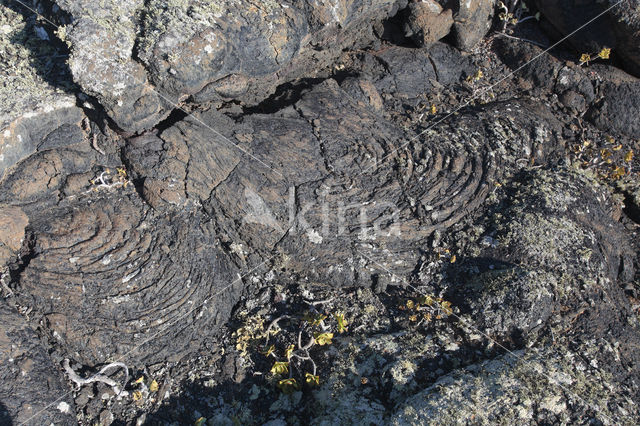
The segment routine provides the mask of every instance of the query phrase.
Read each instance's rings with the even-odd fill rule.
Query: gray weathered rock
[[[637,415],[636,409],[622,398],[617,397],[611,390],[617,386],[610,381],[606,373],[584,373],[576,369],[572,358],[575,354],[568,352],[545,350],[520,351],[453,372],[440,378],[437,382],[409,398],[389,419],[389,423],[395,425],[427,425],[454,424],[459,422],[478,423],[543,423],[554,420],[570,423],[588,418],[606,424],[633,422]]]
[[[449,32],[453,23],[452,13],[451,9],[443,10],[441,6],[433,0],[425,2],[410,3],[409,8],[409,12],[405,25],[405,35],[412,38],[418,46],[428,46],[446,36]]]
[[[69,75],[57,69],[51,62],[58,63],[60,59],[45,61],[48,56],[56,55],[60,52],[49,43],[37,36],[36,29],[45,30],[38,24],[34,24],[32,19],[23,16],[9,7],[17,5],[0,4],[0,73],[2,80],[0,87],[0,181],[7,170],[39,149],[45,149],[45,139],[57,130],[68,131],[67,126],[78,126],[84,116],[81,109],[76,106],[76,98],[67,92],[72,88],[72,83]]]
[[[132,58],[139,24],[134,16],[142,12],[143,0],[111,1],[98,3],[83,1],[63,0],[58,3],[61,8],[72,16],[73,22],[62,29],[58,34],[64,41],[70,43],[72,55],[68,61],[74,80],[84,92],[97,98],[106,111],[119,127],[131,131],[138,131],[151,127],[170,113],[178,99],[164,99],[148,80],[145,68]]]
[[[604,288],[614,300],[622,300],[620,288],[611,284],[619,280],[624,281],[633,279],[633,253],[619,224],[613,220],[608,210],[598,200],[608,198],[606,190],[584,176],[560,170],[554,173],[540,172],[526,177],[513,196],[514,202],[493,219],[492,244],[451,272],[451,293],[448,297],[467,307],[471,322],[483,332],[500,340],[519,339],[526,341],[537,338],[537,333],[559,308],[579,305],[585,302],[596,306],[592,309],[597,312],[601,307],[594,303],[601,298],[600,293]]]
[[[297,0],[288,2],[260,1],[250,5],[236,0],[218,0],[211,2],[173,2],[167,6],[162,1],[92,2],[62,0],[58,3],[75,21],[65,27],[64,36],[71,44],[70,66],[76,82],[88,93],[96,97],[119,127],[132,133],[151,128],[187,97],[193,95],[200,101],[232,98],[257,103],[273,92],[278,84],[300,77],[314,70],[329,66],[339,55],[343,47],[368,43],[372,38],[371,27],[374,22],[394,14],[404,0],[370,0],[356,4],[340,0],[335,4]]]
[[[6,127],[0,132],[0,178],[4,177],[8,169],[37,151],[43,151],[49,148],[57,132],[66,135],[77,133],[82,134],[81,124],[84,115],[81,109],[75,106],[75,100],[69,96],[61,98],[58,102],[40,104],[36,110],[27,112],[6,123]]]
[[[494,14],[496,4],[495,0],[459,0],[455,2],[458,5],[457,12],[454,16],[454,22],[452,31],[453,35],[453,42],[459,49],[467,51],[471,49],[486,35],[490,28]]]

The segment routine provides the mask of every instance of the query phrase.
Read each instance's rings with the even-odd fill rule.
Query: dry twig
[[[68,375],[70,380],[74,382],[79,388],[85,385],[95,382],[101,382],[106,384],[112,388],[117,397],[119,397],[129,379],[128,368],[124,363],[116,362],[111,363],[101,368],[99,372],[88,378],[81,378],[70,366],[69,358],[63,361],[63,366]],[[122,389],[119,389],[117,382],[103,374],[112,368],[123,368],[125,372],[125,379],[123,383]]]

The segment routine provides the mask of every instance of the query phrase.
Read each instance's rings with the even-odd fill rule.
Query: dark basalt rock
[[[120,128],[130,132],[137,132],[150,128],[168,116],[175,105],[191,94],[199,101],[234,99],[256,104],[274,92],[277,85],[330,66],[346,47],[365,46],[373,40],[372,27],[374,22],[394,15],[399,8],[406,5],[406,0],[370,0],[355,3],[341,0],[334,4],[304,0],[280,1],[261,0],[249,6],[239,1],[221,1],[174,2],[168,5],[161,1],[109,1],[98,4],[68,0],[61,0],[58,5],[72,16],[73,24],[68,26],[65,36],[71,45],[70,67],[75,81],[88,93],[97,97],[109,115]]]
[[[486,35],[490,28],[494,14],[496,3],[494,0],[480,0],[474,1],[458,0],[453,2],[455,6],[454,24],[452,30],[454,45],[462,50],[469,51]]]
[[[166,217],[155,217],[133,194],[99,197],[87,205],[71,205],[51,210],[47,216],[32,220],[30,238],[34,240],[29,264],[20,275],[21,289],[31,300],[25,303],[33,306],[59,344],[79,356],[78,360],[85,364],[94,365],[123,355],[148,362],[161,359],[179,359],[194,349],[189,346],[203,338],[202,330],[213,331],[226,320],[243,287],[242,281],[238,279],[238,269],[223,251],[216,239],[211,222],[192,212]],[[167,230],[159,234],[153,230],[161,228]]]
[[[305,97],[296,106],[301,115],[314,125],[314,131],[320,138],[327,167],[334,172],[328,179],[301,186],[297,192],[298,210],[305,208],[306,238],[287,236],[282,242],[292,260],[306,266],[313,260],[314,269],[306,272],[310,279],[326,283],[371,285],[372,275],[370,271],[372,260],[398,275],[403,275],[414,269],[421,250],[434,231],[446,229],[474,211],[481,205],[494,182],[504,177],[500,171],[509,166],[514,167],[517,159],[535,157],[542,162],[554,148],[533,137],[538,131],[550,135],[557,133],[549,113],[538,111],[550,118],[546,127],[538,127],[536,115],[528,111],[525,105],[511,104],[493,105],[485,110],[470,111],[457,117],[455,127],[444,123],[419,136],[399,133],[373,114],[357,111],[352,120],[354,105],[345,104],[345,98],[328,85]],[[344,217],[326,218],[326,209],[337,210],[344,206]],[[344,105],[341,116],[333,116],[327,106],[339,103]],[[364,128],[356,133],[351,126],[362,123]],[[335,265],[349,265],[337,275]],[[507,143],[508,136],[519,134]]]
[[[2,83],[0,87],[0,180],[7,170],[40,149],[43,141],[51,133],[59,129],[65,132],[80,124],[84,117],[83,111],[78,106],[78,100],[70,91],[74,89],[69,70],[63,60],[66,52],[62,43],[56,43],[43,24],[35,19],[33,15],[17,1],[1,1],[0,6],[0,77]]]
[[[77,141],[83,139],[81,125],[84,115],[81,109],[71,105],[62,105],[49,112],[40,112],[36,114],[20,117],[10,124],[0,137],[0,178],[4,175],[11,167],[38,151],[42,151],[64,143],[60,139],[73,139]]]
[[[28,218],[24,212],[19,207],[9,206],[0,207],[0,222],[4,225],[0,233],[0,265],[5,265],[9,263],[14,259],[21,248],[25,237],[25,229],[28,224]]]
[[[0,280],[2,288],[0,347],[0,421],[23,422],[45,408],[37,423],[140,422],[170,395],[181,405],[178,381],[198,375],[181,370],[197,361],[218,390],[231,376],[234,402],[257,412],[265,408],[261,386],[249,392],[241,386],[265,379],[262,373],[249,374],[248,343],[227,329],[232,314],[265,325],[279,314],[294,320],[287,303],[313,306],[313,292],[357,303],[348,314],[350,334],[340,337],[316,367],[324,368],[318,390],[303,394],[300,412],[318,423],[453,422],[452,412],[467,420],[547,423],[596,421],[619,413],[640,419],[630,401],[637,395],[638,320],[632,297],[638,259],[634,235],[638,201],[631,137],[636,137],[636,80],[604,66],[578,66],[516,40],[498,38],[478,56],[435,40],[449,32],[451,9],[454,20],[450,41],[468,52],[487,31],[495,2],[438,2],[438,26],[417,2],[395,17],[407,0],[331,1],[108,1],[99,3],[59,0],[59,20],[68,24],[57,33],[71,45],[70,70],[84,94],[78,103],[49,89],[27,94],[33,108],[0,121]],[[108,362],[121,361],[142,380],[126,387],[142,392],[119,405],[97,385],[76,393],[77,419],[59,363],[66,357],[83,375]],[[403,319],[394,294],[420,287],[454,304],[444,318]],[[562,376],[574,374],[577,394],[551,395],[552,386],[526,371],[526,363]],[[256,417],[266,422],[296,410],[295,397],[284,395]],[[415,48],[399,33],[398,45],[389,44],[380,32],[403,25],[424,48]],[[563,1],[555,25],[573,25]],[[605,185],[613,171],[620,174],[618,195]],[[208,390],[194,393],[212,411],[213,405]],[[519,71],[517,84],[499,76]],[[151,378],[167,387],[150,391]],[[617,133],[614,143],[602,131]],[[456,391],[447,395],[441,383]]]
[[[549,21],[553,29],[562,36],[570,34],[602,13],[608,10],[600,19],[594,20],[589,26],[569,37],[568,42],[582,53],[597,53],[603,48],[609,48],[623,59],[628,71],[640,77],[640,52],[638,34],[640,27],[639,2],[635,0],[620,2],[616,0],[599,1],[595,0],[583,0],[579,1],[571,0],[536,0],[535,4],[542,13],[545,19]]]
[[[126,160],[143,181],[145,199],[157,208],[159,198],[171,204],[185,205],[189,200],[204,204],[231,241],[254,247],[265,255],[273,248],[286,253],[291,265],[311,280],[341,286],[371,283],[367,257],[377,258],[383,253],[397,253],[394,265],[378,260],[391,270],[406,273],[414,268],[422,246],[433,231],[445,229],[479,208],[494,182],[504,177],[500,170],[516,167],[516,160],[543,162],[559,145],[550,141],[559,131],[550,113],[543,110],[530,111],[531,104],[495,104],[483,111],[470,111],[457,117],[455,128],[446,123],[420,136],[403,132],[368,109],[361,108],[332,81],[328,80],[303,96],[285,116],[246,116],[237,127],[225,127],[230,138],[210,137],[211,128],[223,128],[225,122],[210,114],[200,114],[166,130],[158,136],[144,136],[133,141],[134,147],[143,142],[151,149],[163,148],[168,154],[145,174],[144,163],[155,156],[151,151],[141,151]],[[238,141],[241,150],[231,146],[231,140]],[[540,116],[546,116],[545,124],[537,124]],[[312,258],[314,267],[307,270]],[[166,174],[157,177],[156,170]]]
[[[383,98],[391,98],[396,101],[414,101],[418,98],[433,93],[437,87],[452,86],[462,81],[476,71],[468,58],[463,56],[459,50],[440,42],[436,42],[428,49],[416,49],[397,46],[391,46],[379,52],[369,52],[362,60],[363,74],[368,77]]]
[[[548,169],[530,169],[518,175],[501,206],[478,221],[485,236],[456,234],[460,244],[469,244],[462,253],[470,253],[457,262],[447,264],[440,286],[448,288],[445,297],[461,309],[446,324],[434,324],[422,333],[416,329],[395,333],[379,332],[351,339],[339,348],[319,390],[313,393],[314,421],[340,424],[352,418],[360,422],[393,424],[454,423],[460,419],[470,422],[528,421],[543,422],[558,418],[568,421],[586,417],[595,421],[634,420],[639,413],[633,402],[618,392],[621,386],[637,389],[630,381],[637,376],[638,347],[632,343],[636,328],[625,324],[634,323],[635,313],[629,306],[618,282],[629,279],[630,243],[621,227],[610,215],[611,201],[605,188],[583,174],[564,167]],[[361,377],[368,377],[367,386],[362,386]],[[381,406],[379,397],[393,409]],[[488,405],[479,411],[480,401]],[[610,266],[621,264],[620,270]]]
[[[75,418],[75,408],[71,396],[67,394],[60,370],[55,366],[34,330],[26,322],[22,315],[2,301],[0,305],[0,318],[2,318],[2,329],[0,333],[0,399],[0,421],[4,424],[32,423],[77,425]]]
[[[551,114],[522,103],[498,104],[458,116],[454,127],[445,123],[419,136],[403,132],[367,108],[360,107],[330,79],[305,95],[290,109],[270,116],[257,114],[244,117],[237,125],[214,111],[194,115],[158,133],[132,138],[124,149],[124,159],[147,205],[143,204],[132,186],[102,193],[101,187],[81,190],[42,215],[38,202],[46,204],[52,190],[64,183],[66,174],[91,173],[93,156],[64,147],[34,157],[23,166],[45,171],[49,165],[56,171],[46,187],[21,194],[29,220],[30,261],[18,278],[28,306],[32,306],[66,350],[79,354],[83,364],[99,364],[151,338],[134,356],[142,360],[180,357],[199,329],[214,329],[226,319],[244,287],[241,281],[227,289],[223,287],[235,279],[243,261],[227,251],[230,244],[256,252],[261,260],[271,258],[273,250],[288,259],[287,266],[312,281],[338,286],[372,285],[371,260],[402,276],[416,267],[422,247],[435,230],[444,230],[480,208],[494,182],[506,177],[502,171],[517,167],[517,160],[544,162],[559,145],[552,136],[558,133]],[[11,175],[6,183],[10,195],[25,181]],[[335,214],[327,218],[328,208]]]
[[[421,47],[428,46],[434,42],[443,38],[448,34],[453,23],[452,12],[450,9],[444,10],[437,2],[433,1],[410,3],[408,10],[408,16],[405,25],[405,35],[412,38],[417,45]]]
[[[518,43],[507,39],[498,39],[493,43],[498,54],[508,67],[519,75],[522,79],[532,83],[532,90],[535,94],[551,91],[562,97],[571,99],[582,104],[581,112],[594,101],[596,95],[594,86],[588,70],[571,63],[567,64],[552,56],[543,54],[543,49],[535,45]]]
[[[602,98],[588,111],[588,117],[596,126],[605,131],[616,134],[623,134],[633,138],[640,138],[640,123],[635,119],[640,113],[640,81],[624,82],[618,84],[607,82],[600,87],[600,91]]]
[[[593,181],[575,173],[560,170],[529,173],[523,176],[508,203],[493,220],[491,242],[475,257],[452,269],[450,298],[467,307],[473,325],[501,341],[512,339],[528,340],[537,338],[535,331],[541,330],[553,315],[555,324],[564,322],[556,315],[561,306],[566,317],[573,318],[569,312],[580,311],[586,305],[593,306],[591,314],[603,321],[616,321],[616,316],[607,311],[610,305],[596,302],[604,297],[616,300],[621,311],[626,310],[622,288],[612,283],[633,280],[633,252],[620,224],[614,221],[600,199],[608,197],[607,192]]]

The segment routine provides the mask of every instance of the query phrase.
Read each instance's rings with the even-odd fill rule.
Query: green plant
[[[610,58],[611,50],[610,48],[603,48],[598,52],[593,54],[585,53],[581,54],[579,61],[580,66],[584,65],[588,65],[588,63],[597,59],[601,59],[606,60]]]
[[[583,169],[593,171],[600,180],[607,181],[615,181],[630,175],[633,171],[632,162],[634,154],[633,149],[626,149],[611,136],[606,136],[602,142],[598,146],[589,139],[583,138],[581,142],[575,144],[570,147],[572,155],[577,165]]]
[[[326,304],[330,301],[321,302],[307,302],[311,308],[298,318],[286,315],[280,316],[271,322],[264,333],[265,339],[260,352],[266,357],[275,359],[269,371],[273,378],[277,379],[276,386],[284,393],[290,393],[300,389],[300,384],[304,383],[308,386],[320,386],[320,377],[317,364],[313,357],[316,348],[331,346],[336,332],[340,334],[348,331],[348,323],[343,312],[339,312],[332,315],[318,311],[317,306]],[[293,340],[295,342],[283,345],[279,351],[276,344],[269,343],[272,335],[280,334],[280,341]],[[280,328],[280,323],[286,320],[294,327]]]
[[[421,295],[416,297],[407,299],[404,303],[399,306],[399,309],[407,312],[409,321],[420,324],[423,322],[430,322],[434,319],[441,319],[452,314],[453,314],[452,303],[443,299],[430,295]]]

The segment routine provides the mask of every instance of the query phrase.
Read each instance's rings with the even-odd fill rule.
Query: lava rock
[[[633,119],[610,107],[618,96],[634,92],[635,81],[595,64],[581,67],[546,54],[522,70],[521,81],[537,89],[526,94],[508,79],[497,81],[490,71],[518,70],[542,50],[521,41],[495,39],[491,53],[469,55],[435,40],[451,26],[448,12],[426,16],[425,3],[412,2],[406,22],[406,0],[162,1],[57,1],[58,36],[71,45],[70,72],[84,93],[76,98],[46,89],[23,62],[21,27],[2,19],[19,13],[0,5],[0,31],[13,37],[0,45],[1,74],[16,66],[21,77],[0,88],[3,168],[0,173],[0,245],[0,266],[7,299],[0,306],[0,404],[0,422],[20,421],[45,408],[36,422],[73,424],[74,405],[66,398],[58,361],[69,358],[81,373],[115,359],[146,380],[133,387],[144,395],[112,404],[105,384],[82,388],[75,402],[84,422],[163,422],[193,418],[226,419],[232,412],[264,410],[259,422],[280,419],[321,424],[479,421],[483,422],[598,423],[610,418],[640,418],[634,403],[639,375],[638,319],[632,296],[638,258],[629,231],[637,220],[638,189],[631,172],[616,182],[626,201],[585,173],[565,165],[578,133],[596,145],[603,135],[593,124],[570,114],[590,108],[594,123],[634,135]],[[321,379],[315,391],[276,396],[259,372],[269,360],[253,358],[254,341],[230,330],[246,319],[262,327],[270,318],[294,317],[309,304],[346,315],[350,332],[336,334],[333,345],[311,351]],[[493,2],[438,2],[429,3],[456,10],[452,40],[467,50],[488,30]],[[439,301],[416,311],[397,301],[415,291]],[[8,94],[22,81],[39,83],[15,104]],[[42,41],[52,37],[32,16],[29,29]],[[279,348],[297,321],[285,322],[273,343]],[[408,48],[402,27],[404,23],[424,49]],[[622,136],[617,156],[631,157],[632,142]],[[147,398],[145,389],[153,378],[163,385]],[[489,79],[470,79],[480,68]],[[227,411],[226,391],[237,408]],[[630,99],[620,107],[638,110]],[[383,34],[396,27],[396,38]]]
[[[79,194],[90,190],[90,181],[96,174],[91,169],[98,161],[106,166],[113,164],[109,159],[102,156],[92,147],[89,141],[79,129],[74,126],[65,133],[65,127],[53,132],[46,138],[38,142],[37,146],[64,144],[54,149],[44,149],[38,150],[5,173],[4,177],[0,182],[0,202],[13,204],[17,203],[40,202],[46,204],[54,204],[65,190],[70,196],[72,191],[70,179],[83,181],[72,185]],[[32,208],[37,205],[33,203]]]
[[[2,223],[2,228],[0,231],[0,267],[5,266],[11,259],[18,252],[22,246],[25,234],[25,229],[28,224],[28,218],[23,211],[19,207],[9,206],[0,206],[0,223]]]
[[[112,0],[98,4],[72,0],[60,0],[57,4],[74,18],[74,24],[66,27],[62,37],[70,43],[72,53],[69,63],[74,79],[85,92],[96,97],[117,125],[128,132],[137,132],[150,128],[168,116],[177,103],[190,94],[200,101],[232,98],[256,104],[271,94],[280,83],[301,77],[313,69],[328,65],[339,56],[343,48],[365,45],[373,39],[372,24],[395,14],[400,6],[406,5],[406,0],[369,0],[353,5],[345,0],[334,4],[312,1],[278,2],[263,0],[249,6],[242,2],[216,0],[212,2],[174,2],[168,6],[162,1],[129,0],[124,2]]]
[[[141,360],[178,359],[190,352],[202,336],[202,330],[214,330],[226,320],[243,287],[234,263],[216,242],[212,223],[192,212],[156,218],[134,193],[96,196],[89,204],[85,201],[51,210],[45,217],[37,217],[31,212],[31,235],[36,241],[32,253],[34,257],[19,277],[28,301],[56,338],[81,364],[93,366],[119,355]],[[155,233],[156,226],[166,230],[163,236]],[[90,282],[83,277],[91,274]]]
[[[406,37],[411,37],[418,46],[423,47],[428,47],[434,42],[441,39],[446,36],[449,32],[453,23],[452,13],[451,9],[444,10],[437,2],[431,0],[426,2],[411,3],[408,8],[408,16],[404,28]]]
[[[559,133],[559,127],[548,111],[530,111],[525,104],[498,104],[477,115],[459,115],[454,127],[444,123],[419,138],[403,132],[367,108],[363,108],[344,94],[333,80],[327,80],[304,95],[294,106],[299,116],[276,117],[250,116],[243,118],[243,138],[247,140],[253,157],[235,167],[229,176],[217,185],[209,198],[208,205],[231,241],[242,241],[249,247],[274,248],[286,254],[289,267],[304,273],[309,280],[337,286],[371,285],[376,263],[399,275],[414,269],[419,255],[417,249],[435,231],[450,226],[481,205],[488,193],[489,183],[498,177],[501,162],[512,164],[518,158],[532,156],[543,162],[555,148],[541,137],[532,135],[553,135]],[[518,132],[517,144],[502,139],[512,132]],[[479,125],[482,120],[494,123],[488,130]],[[389,252],[395,253],[393,263],[384,257]],[[395,164],[401,164],[402,173],[396,175]],[[545,117],[545,125],[539,126],[540,117]],[[243,226],[237,226],[238,218],[242,218]],[[498,157],[488,152],[501,152]]]
[[[368,79],[348,77],[340,85],[342,89],[356,100],[360,106],[368,106],[377,112],[382,112],[384,107],[383,101],[374,84]]]
[[[74,404],[67,387],[62,380],[60,369],[55,366],[35,331],[29,326],[24,317],[2,300],[0,304],[0,317],[3,325],[0,336],[0,419],[4,424],[21,423],[29,424],[37,419],[37,423],[52,424],[77,424]]]
[[[585,111],[587,105],[586,101],[584,97],[578,93],[572,90],[565,91],[560,97],[560,101],[564,106],[568,108],[572,108],[577,111],[581,112]]]
[[[617,385],[609,380],[606,374],[585,373],[575,367],[587,367],[586,363],[568,361],[567,349],[560,350],[537,350],[517,351],[458,370],[441,377],[438,381],[407,399],[388,420],[389,425],[417,424],[428,418],[428,424],[445,424],[460,421],[472,423],[493,423],[503,421],[511,423],[531,422],[544,423],[560,419],[565,422],[570,423],[587,418],[595,422],[605,422],[615,418],[633,422],[637,415],[637,410],[611,392]],[[601,400],[616,400],[624,409],[598,409]],[[558,386],[564,391],[558,393]],[[571,391],[566,390],[569,385]]]
[[[600,87],[600,92],[603,98],[593,106],[589,111],[587,115],[588,119],[601,129],[607,132],[621,134],[634,138],[640,138],[640,122],[636,119],[640,113],[640,81],[635,81],[631,82],[623,82],[619,84],[607,82]]]
[[[0,7],[0,38],[0,75],[3,83],[0,87],[0,180],[2,180],[7,170],[36,151],[43,139],[52,132],[67,125],[78,125],[84,117],[81,109],[76,106],[77,101],[71,92],[74,89],[70,74],[64,67],[64,48],[37,36],[37,28],[44,31],[34,20],[31,13],[21,8],[19,4],[3,3]]]
[[[389,94],[402,99],[414,99],[431,92],[439,85],[449,86],[460,82],[464,77],[473,73],[473,64],[455,48],[440,42],[435,42],[428,50],[399,47],[390,47],[376,56],[384,65],[385,71],[381,72],[372,71],[372,82],[381,94]]]
[[[499,56],[509,68],[533,83],[534,87],[546,90],[553,89],[559,72],[562,65],[557,59],[550,55],[542,52],[544,51],[535,45],[499,38],[494,41],[495,46],[495,50]]]
[[[12,121],[3,123],[5,127],[0,124],[0,180],[6,175],[8,169],[37,151],[47,149],[52,142],[54,138],[63,134],[67,137],[76,138],[81,138],[82,131],[80,126],[84,116],[81,109],[75,106],[75,100],[70,97],[61,97],[58,101],[48,102],[42,102],[33,110],[23,111],[21,115],[15,117]],[[54,134],[58,130],[58,135]]]
[[[471,50],[487,33],[491,26],[496,4],[495,0],[479,0],[475,1],[465,0],[459,0],[453,3],[457,3],[457,12],[454,16],[454,22],[452,30],[453,42],[455,46],[462,50],[467,51]]]
[[[620,286],[603,283],[627,282],[633,279],[633,252],[621,226],[608,214],[606,205],[598,201],[607,197],[606,192],[594,182],[584,176],[562,170],[554,172],[540,171],[524,177],[520,186],[503,210],[496,217],[492,226],[497,247],[485,249],[477,257],[451,269],[452,290],[449,299],[459,301],[459,305],[466,305],[474,325],[484,333],[501,340],[517,340],[528,341],[537,337],[534,329],[541,329],[561,304],[565,310],[578,309],[600,298],[600,292],[605,291],[611,299],[619,301],[621,310],[626,305]],[[614,315],[603,305],[594,305],[593,309],[603,321],[613,321]]]
[[[595,100],[595,89],[586,70],[573,64],[564,64],[554,56],[547,53],[537,46],[508,39],[497,39],[494,43],[494,49],[507,66],[527,80],[533,83],[533,93],[540,93],[547,91],[553,91],[561,97],[563,103],[582,112]]]
[[[572,35],[568,40],[572,45],[582,53],[596,53],[605,48],[611,48],[613,52],[622,58],[629,72],[640,77],[640,15],[640,2],[636,0],[621,2],[610,0],[605,1],[591,0],[576,1],[572,0],[535,0],[535,4],[557,32],[563,36],[570,34],[600,14],[604,13],[604,15],[590,23],[587,28]]]

